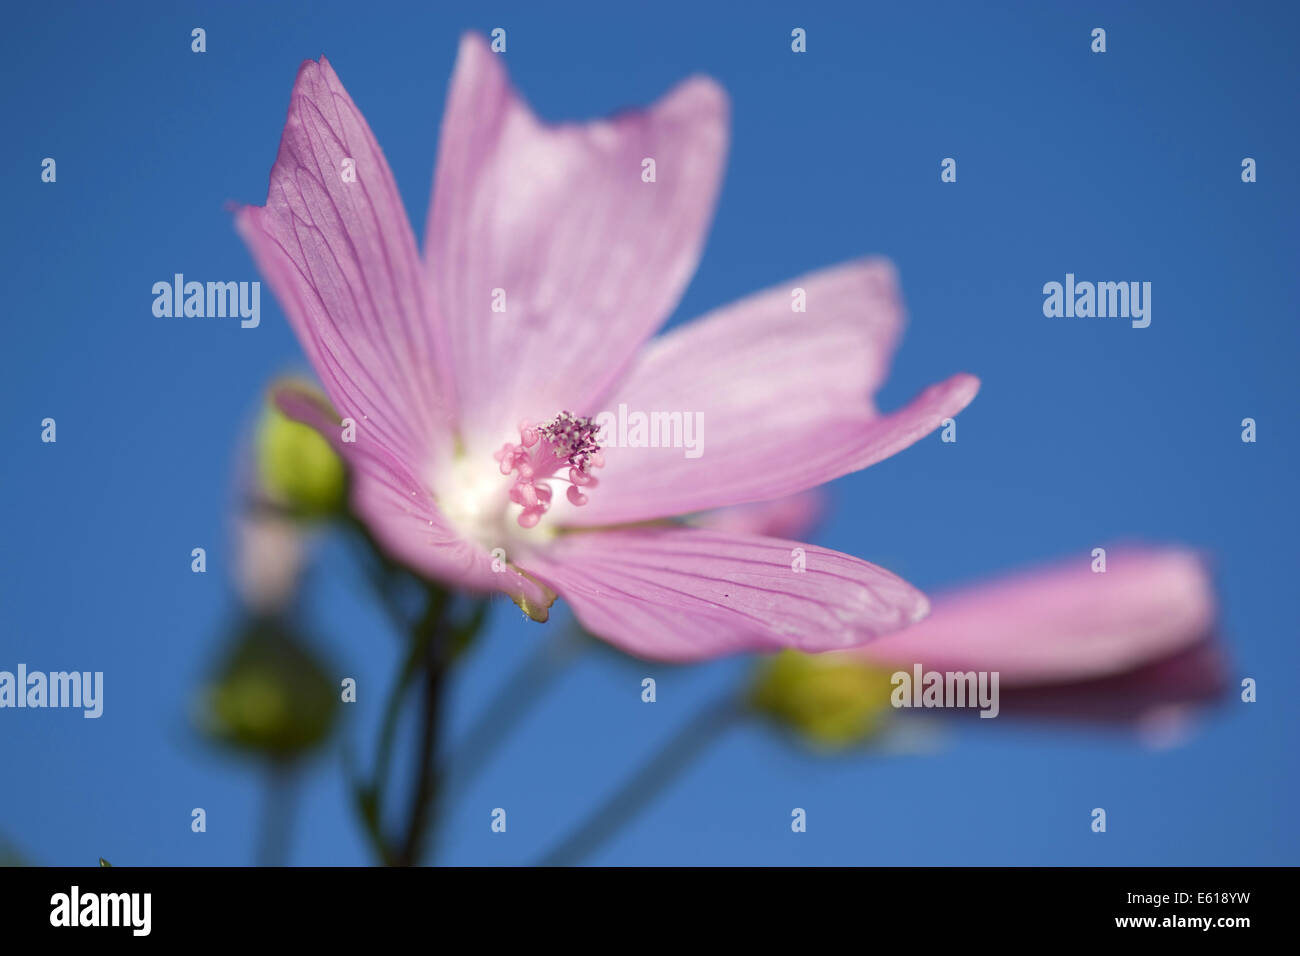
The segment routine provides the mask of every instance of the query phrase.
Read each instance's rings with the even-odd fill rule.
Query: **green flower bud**
[[[264,491],[275,500],[304,517],[323,517],[342,509],[346,484],[344,465],[329,443],[313,427],[291,420],[272,404],[268,404],[259,423],[256,440],[259,478]]]
[[[796,731],[819,749],[838,750],[863,742],[882,726],[890,710],[890,674],[849,654],[835,653],[812,655],[786,650],[765,660],[760,667],[750,697],[750,704],[761,713]]]
[[[332,730],[340,698],[336,683],[308,649],[274,620],[255,620],[238,638],[216,675],[201,694],[199,720],[201,730],[209,737],[233,748],[279,759],[295,757],[321,744]]]

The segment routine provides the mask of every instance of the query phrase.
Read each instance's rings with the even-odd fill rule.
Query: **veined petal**
[[[1019,574],[936,598],[932,615],[914,627],[853,652],[875,663],[910,667],[918,662],[928,671],[999,671],[1002,687],[1043,685],[1105,677],[1123,673],[1185,650],[1206,638],[1214,622],[1215,604],[1209,576],[1198,554],[1185,548],[1110,548],[1105,572],[1093,572],[1087,554],[1042,570]]]
[[[962,373],[931,387],[902,409],[881,416],[871,398],[885,377],[903,319],[893,266],[881,260],[864,260],[809,274],[727,306],[652,342],[602,411],[616,418],[617,432],[606,439],[600,490],[588,506],[565,514],[565,522],[584,527],[647,520],[794,494],[883,460],[922,438],[967,406],[979,389],[978,379]],[[633,426],[623,429],[623,417],[678,413],[673,425],[682,440],[668,442],[652,416],[644,437],[658,447],[637,446]],[[799,288],[806,294],[806,312],[792,311],[792,292]]]
[[[563,409],[582,410],[624,372],[635,351],[668,316],[695,269],[714,206],[726,150],[728,105],[724,92],[708,78],[689,78],[650,108],[584,124],[543,125],[511,88],[501,59],[475,34],[463,37],[443,121],[425,251],[427,277],[441,316],[441,334],[452,359],[462,432],[499,443],[520,418],[544,421]],[[642,181],[644,159],[655,160],[655,182]],[[494,289],[504,295],[504,312],[493,311]]]
[[[925,596],[894,574],[851,556],[796,542],[691,528],[673,527],[580,532],[562,536],[540,553],[524,560],[525,567],[568,601],[584,628],[631,654],[652,659],[690,661],[731,653],[790,647],[812,652],[850,647],[921,620],[929,608]]]
[[[687,522],[694,526],[736,534],[749,534],[780,538],[800,538],[807,534],[820,520],[827,508],[827,494],[819,488],[797,494],[771,500],[712,510],[690,517]]]
[[[352,510],[390,555],[431,579],[478,592],[500,591],[510,596],[532,618],[544,621],[556,594],[509,564],[494,560],[490,552],[464,539],[449,525],[424,485],[413,477],[408,467],[368,431],[358,430],[355,442],[343,440],[338,414],[323,403],[319,395],[291,384],[274,388],[273,397],[278,407],[288,416],[313,427],[325,437],[349,466]]]
[[[392,173],[365,121],[325,58],[304,63],[296,80],[265,207],[242,207],[235,220],[254,258],[278,298],[336,410],[358,422],[358,430],[397,459],[415,467],[430,465],[450,436],[449,420],[439,390],[440,365],[414,240]]]

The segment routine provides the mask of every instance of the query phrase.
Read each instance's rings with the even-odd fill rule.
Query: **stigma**
[[[566,497],[575,506],[585,505],[589,499],[584,490],[591,490],[599,483],[591,471],[604,466],[604,457],[596,438],[599,428],[591,417],[578,417],[567,411],[563,411],[543,426],[521,421],[519,426],[520,438],[518,443],[507,442],[494,454],[503,475],[515,475],[515,480],[509,491],[509,499],[523,508],[516,521],[523,528],[534,528],[550,507],[553,495],[551,482],[567,482]]]

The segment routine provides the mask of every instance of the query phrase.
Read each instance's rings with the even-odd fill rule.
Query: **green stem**
[[[580,863],[600,848],[608,839],[633,820],[650,801],[691,765],[695,758],[739,721],[745,712],[736,697],[729,695],[710,701],[646,764],[631,777],[592,815],[575,829],[541,860],[541,865],[566,866]]]
[[[411,866],[417,864],[422,857],[429,832],[428,822],[432,814],[439,776],[436,764],[436,754],[442,707],[442,689],[452,651],[442,621],[447,599],[446,593],[439,591],[416,632],[417,640],[422,646],[420,661],[423,673],[420,728],[415,783],[405,832],[393,861],[397,866]]]
[[[375,786],[381,788],[388,779],[396,731],[400,715],[401,705],[406,693],[425,666],[433,639],[441,622],[441,617],[447,602],[447,594],[439,590],[431,593],[424,616],[417,626],[411,638],[406,657],[402,662],[397,681],[386,702],[372,781]]]
[[[265,797],[257,853],[257,865],[281,867],[287,864],[291,841],[294,805],[298,783],[296,767],[284,760],[276,759],[267,766]]]
[[[430,660],[441,659],[447,640],[438,640],[443,631],[443,617],[449,601],[448,592],[434,585],[427,585],[427,602],[424,614],[412,631],[398,676],[386,700],[376,751],[375,766],[368,783],[356,785],[354,794],[365,832],[378,859],[386,865],[399,865],[408,840],[405,836],[399,848],[393,847],[384,832],[383,814],[391,771],[392,756],[402,705],[408,691],[421,673],[427,674]],[[424,767],[432,749],[423,730],[430,718],[426,708],[422,715],[417,778],[426,774]],[[439,673],[438,686],[430,686],[427,676],[423,686],[425,694],[437,694],[441,682]],[[430,727],[429,733],[436,733],[436,727]]]

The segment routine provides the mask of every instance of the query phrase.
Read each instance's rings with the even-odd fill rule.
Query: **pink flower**
[[[749,700],[762,714],[795,731],[820,749],[838,749],[867,741],[883,729],[897,693],[916,693],[931,674],[991,675],[979,686],[992,688],[992,697],[945,714],[1055,717],[1132,726],[1154,747],[1180,742],[1196,709],[1222,695],[1226,688],[1224,656],[1217,640],[1212,584],[1199,555],[1182,547],[1126,547],[1110,549],[1107,571],[1094,573],[1088,555],[937,596],[928,619],[862,647],[826,654],[780,653],[762,661]],[[728,508],[699,518],[704,521],[763,522],[761,513]],[[901,671],[912,679],[901,687],[896,675]],[[782,508],[768,514],[780,518]]]
[[[475,592],[504,591],[537,620],[561,594],[587,629],[636,655],[683,661],[754,648],[842,649],[919,620],[928,611],[925,596],[892,574],[850,556],[786,540],[684,526],[672,519],[697,511],[794,494],[880,461],[920,439],[970,403],[979,381],[963,373],[929,388],[902,410],[882,415],[872,404],[900,332],[901,312],[892,268],[879,260],[855,262],[792,280],[649,341],[673,308],[697,263],[720,181],[727,140],[727,101],[719,86],[703,77],[686,80],[649,109],[585,124],[543,125],[512,90],[500,61],[477,36],[463,38],[443,123],[423,261],[388,166],[366,123],[325,58],[300,69],[265,206],[242,208],[236,221],[333,402],[333,410],[292,389],[277,396],[286,413],[312,424],[334,442],[352,470],[352,507],[387,549],[422,574]],[[673,413],[707,426],[694,458],[678,447],[643,447],[599,427],[594,415],[621,410]],[[803,547],[807,573],[792,571],[792,551]],[[355,423],[355,441],[341,440],[340,417]],[[807,313],[792,311],[796,288],[806,296]],[[645,159],[654,159],[654,181],[642,180]]]
[[[1218,639],[1213,587],[1201,557],[1195,551],[1168,545],[1109,547],[1107,572],[1092,572],[1092,558],[1074,558],[934,596],[932,615],[918,624],[851,651],[825,656],[829,659],[861,661],[882,673],[922,662],[924,671],[1000,671],[1002,712],[1015,715],[1136,723],[1160,739],[1183,726],[1191,709],[1220,697],[1226,689],[1225,658]],[[827,505],[822,491],[814,490],[784,499],[716,510],[692,518],[697,525],[763,535],[800,536],[808,532]]]
[[[1106,571],[1094,572],[1087,555],[935,597],[933,612],[925,621],[849,653],[876,666],[944,672],[997,671],[1000,677],[1003,712],[1129,720],[1214,698],[1224,691],[1223,658],[1214,638],[1216,615],[1213,587],[1200,555],[1181,547],[1128,546],[1108,549]]]
[[[274,513],[250,511],[236,518],[234,550],[235,555],[234,568],[236,589],[245,607],[254,614],[270,616],[280,612],[291,603],[299,586],[306,558],[306,538],[298,522]]]

